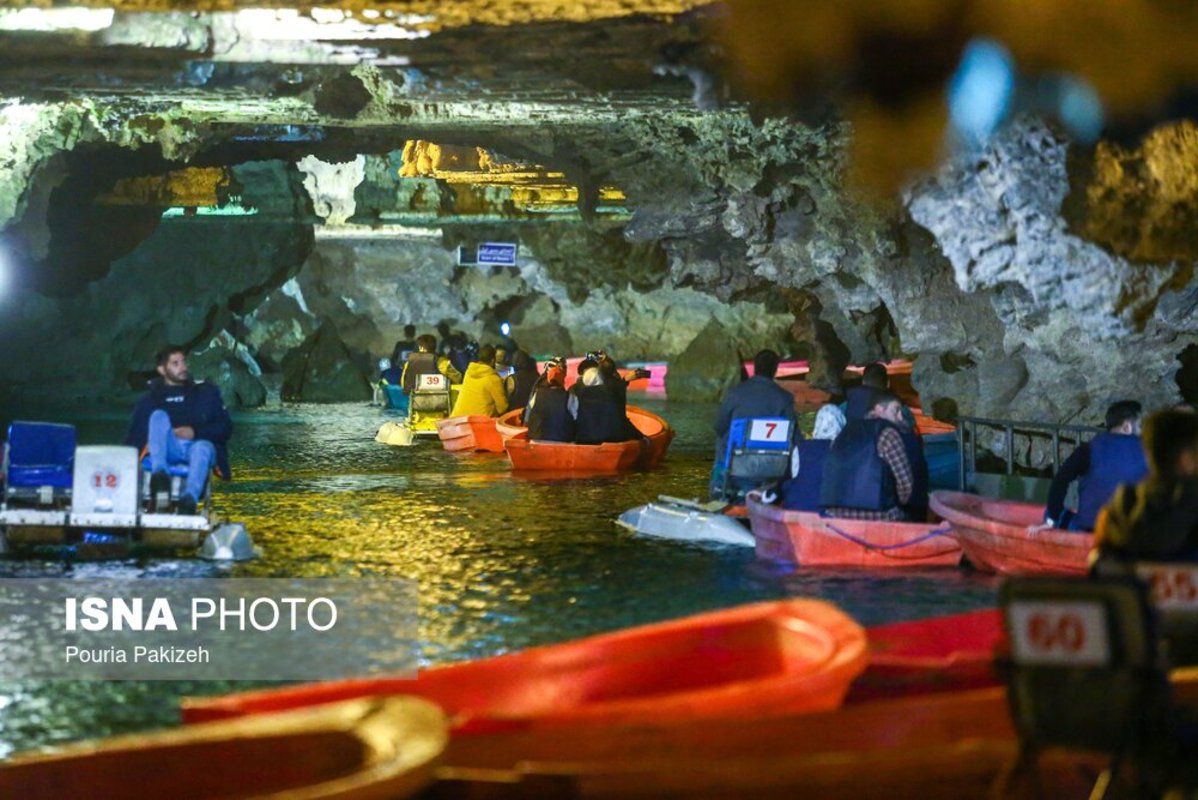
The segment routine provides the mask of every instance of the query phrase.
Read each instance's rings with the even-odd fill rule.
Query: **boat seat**
[[[443,374],[421,374],[419,379],[409,398],[409,415],[414,416],[418,414],[449,416],[452,406],[450,382]]]
[[[9,425],[4,461],[5,501],[21,504],[56,505],[69,500],[72,488],[76,440],[74,425],[39,422],[15,421]]]
[[[722,493],[725,499],[730,498],[733,491],[737,498],[742,497],[745,491],[787,476],[790,465],[790,456],[797,426],[793,421],[783,417],[735,418],[730,427],[722,465],[723,477]]]
[[[1190,724],[1184,723],[1173,704],[1166,666],[1160,656],[1154,616],[1144,584],[1133,578],[1119,576],[1082,579],[1011,578],[999,592],[1011,652],[1004,664],[1011,712],[1021,745],[1021,756],[1007,778],[1035,776],[1036,756],[1047,747],[1093,752],[1109,756],[1108,768],[1099,778],[1091,797],[1103,796],[1112,781],[1120,778],[1122,765],[1131,761],[1136,785],[1129,788],[1134,796],[1157,796],[1166,786],[1194,785],[1192,770],[1185,767],[1185,751],[1193,749]]]
[[[1158,628],[1169,665],[1173,667],[1198,666],[1198,563],[1136,562],[1132,568],[1136,576],[1147,584],[1151,602],[1157,613]]]

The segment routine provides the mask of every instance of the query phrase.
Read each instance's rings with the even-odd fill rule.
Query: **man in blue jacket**
[[[1148,473],[1148,465],[1140,439],[1142,406],[1137,401],[1120,401],[1111,405],[1106,412],[1106,430],[1090,441],[1079,445],[1064,463],[1053,479],[1047,502],[1045,525],[1079,531],[1090,531],[1094,529],[1099,511],[1109,502],[1120,484],[1138,484]],[[1064,506],[1069,485],[1075,480],[1079,481],[1077,514],[1068,520]]]
[[[780,362],[779,355],[770,349],[759,351],[754,357],[754,376],[731,388],[723,399],[718,410],[714,426],[716,437],[716,452],[710,488],[712,496],[717,496],[722,488],[725,466],[723,462],[727,445],[727,438],[734,420],[744,418],[783,417],[791,421],[792,429],[796,423],[795,400],[792,394],[777,384],[774,379]],[[795,439],[800,438],[796,432]],[[753,487],[737,487],[744,489]]]
[[[135,406],[125,442],[139,449],[148,445],[152,473],[151,492],[153,496],[169,488],[168,465],[188,464],[188,475],[179,499],[177,511],[182,514],[194,514],[210,471],[214,465],[223,479],[231,478],[226,445],[232,433],[232,423],[217,386],[199,381],[193,381],[189,375],[185,349],[169,345],[158,353],[156,370],[160,377],[152,381]]]

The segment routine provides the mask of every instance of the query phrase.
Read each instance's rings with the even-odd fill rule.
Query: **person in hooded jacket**
[[[607,385],[604,381],[598,360],[588,358],[579,364],[579,378],[570,388],[570,409],[576,421],[575,442],[579,444],[598,444],[606,442],[620,442],[628,440],[627,421],[622,409],[618,388]]]
[[[537,369],[536,361],[526,352],[518,349],[512,357],[513,372],[504,379],[505,390],[510,408],[523,408],[527,407],[534,387],[540,379]]]
[[[545,372],[532,391],[524,416],[530,440],[561,442],[573,442],[575,437],[575,418],[570,409],[572,397],[564,386],[567,369],[565,360],[559,357],[551,361],[546,367]]]
[[[504,413],[508,408],[508,402],[502,380],[494,369],[493,363],[495,348],[491,345],[484,345],[479,351],[477,359],[468,365],[460,392],[451,412],[452,417],[477,415],[494,417]]]
[[[1096,552],[1100,558],[1114,558],[1118,560],[1198,561],[1198,414],[1167,409],[1152,415],[1143,427],[1143,442],[1149,467],[1147,478],[1140,483],[1121,485],[1099,515],[1095,536]]]

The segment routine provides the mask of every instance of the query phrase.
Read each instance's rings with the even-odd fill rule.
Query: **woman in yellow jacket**
[[[508,410],[508,402],[502,380],[493,366],[495,348],[491,345],[484,345],[479,351],[477,359],[468,365],[460,392],[451,412],[452,417],[473,415],[497,416]]]

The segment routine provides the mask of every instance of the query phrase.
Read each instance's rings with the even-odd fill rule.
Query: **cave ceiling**
[[[659,1],[575,4],[547,3],[425,3],[344,5],[338,9],[299,6],[238,8],[233,4],[98,3],[67,8],[6,8],[0,14],[0,120],[18,125],[53,109],[63,151],[101,144],[160,151],[163,161],[130,168],[112,187],[99,187],[99,202],[209,208],[230,202],[228,166],[246,161],[314,157],[333,164],[365,154],[388,160],[394,180],[429,179],[449,189],[440,217],[625,219],[627,198],[602,161],[635,150],[635,121],[668,118],[684,126],[701,115],[693,100],[695,87],[685,74],[661,68],[670,53],[693,51],[705,36],[702,14],[688,13],[695,3]],[[469,165],[459,155],[478,152]]]

